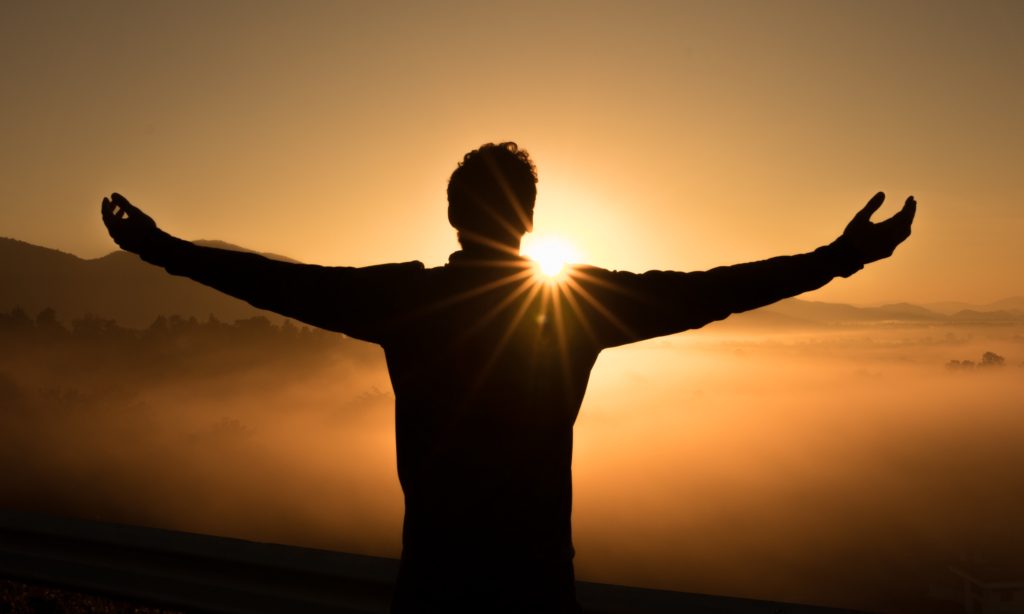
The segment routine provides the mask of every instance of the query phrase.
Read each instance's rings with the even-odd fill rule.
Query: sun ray
[[[528,231],[532,229],[532,220],[526,213],[524,208],[520,200],[512,188],[507,178],[501,173],[493,159],[489,157],[483,157],[490,169],[492,174],[498,182],[507,199],[512,205],[522,227]],[[515,236],[519,236],[523,230],[514,228],[515,227],[503,219],[497,219],[501,224]]]
[[[497,361],[518,325],[543,286],[533,283],[528,285],[529,289],[529,295],[520,303],[519,307],[503,333],[502,337],[498,340],[494,347],[490,357],[477,374],[477,379],[472,386],[472,391],[476,391],[486,378]]]
[[[620,294],[637,298],[643,298],[640,294],[597,276],[592,275],[582,268],[576,268],[571,271],[571,277],[578,277],[592,283],[612,290]]]
[[[535,274],[528,268],[520,268],[520,269],[506,276],[501,277],[486,283],[481,284],[459,293],[447,297],[443,300],[432,303],[423,309],[423,313],[427,313],[450,306],[508,284],[521,280],[530,278]]]
[[[570,383],[572,379],[572,373],[571,354],[569,350],[561,302],[560,298],[563,291],[563,286],[559,284],[546,284],[554,313],[556,338],[560,355],[562,371],[563,392],[568,395],[572,389]]]
[[[524,305],[528,306],[536,292],[538,285],[530,278],[523,280],[521,284],[517,287],[504,298],[492,307],[470,326],[465,329],[464,335],[469,335],[479,330],[496,317],[503,310],[525,292],[531,290],[531,295],[523,301]]]
[[[636,336],[625,323],[621,320],[574,279],[568,278],[565,283],[611,323],[628,337],[632,338]],[[609,284],[610,287],[616,287],[612,284]]]
[[[570,278],[566,283],[562,285],[563,291],[563,295],[575,315],[576,319],[592,341],[596,344],[598,340],[597,335],[588,317],[579,304],[576,297],[574,286],[574,282]]]

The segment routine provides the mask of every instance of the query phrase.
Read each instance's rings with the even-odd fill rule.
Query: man
[[[885,198],[880,192],[857,214],[836,241],[809,253],[691,273],[653,271],[637,274],[577,265],[556,281],[542,278],[518,252],[522,236],[531,230],[537,178],[532,161],[515,143],[487,144],[463,157],[448,184],[448,216],[462,246],[443,267],[427,269],[419,262],[352,268],[285,263],[256,255],[194,245],[161,231],[150,218],[117,194],[103,201],[102,218],[116,243],[146,261],[282,315],[383,346],[396,397],[397,465],[406,505],[402,559],[392,612],[576,612],[570,515],[572,430],[593,365],[602,349],[687,330],[823,286],[836,276],[850,276],[866,264],[887,257],[909,235],[916,207],[913,197],[891,219],[875,224],[869,219]]]

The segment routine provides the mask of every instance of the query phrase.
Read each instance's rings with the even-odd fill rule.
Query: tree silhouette
[[[56,311],[52,308],[48,307],[41,310],[36,317],[35,324],[37,330],[49,334],[58,335],[63,334],[68,332],[66,328],[57,320]]]
[[[1004,366],[1005,362],[1005,358],[993,352],[988,351],[983,354],[980,366],[986,367],[995,366]]]
[[[950,360],[946,366],[950,369],[972,369],[976,367],[998,367],[1005,366],[1005,358],[991,351],[985,351],[982,356],[980,362],[975,362],[971,360]]]

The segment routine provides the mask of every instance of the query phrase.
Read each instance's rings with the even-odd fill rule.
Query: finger
[[[144,224],[155,225],[152,219],[141,210],[118,193],[112,193],[112,200],[120,209],[122,219],[126,219],[137,220]]]
[[[913,196],[909,196],[906,201],[903,207],[896,215],[900,220],[909,225],[913,220],[916,214],[917,204],[916,200]]]
[[[886,231],[890,233],[894,236],[899,236],[901,240],[909,236],[911,232],[911,227],[916,211],[916,201],[911,196],[905,203],[902,209],[888,219],[877,226],[884,226]]]
[[[884,201],[885,197],[884,192],[878,192],[870,199],[863,209],[856,214],[855,219],[859,221],[865,222],[869,221],[871,217],[880,207]]]
[[[116,216],[113,203],[108,198],[104,198],[101,205],[101,214],[103,221],[109,225],[109,223],[113,222]]]
[[[139,210],[131,204],[128,200],[118,193],[114,192],[111,196],[111,200],[120,210],[126,212],[129,216],[135,213]]]
[[[911,196],[906,201],[903,207],[896,213],[887,219],[882,223],[889,222],[907,223],[912,220],[916,212],[916,200]]]

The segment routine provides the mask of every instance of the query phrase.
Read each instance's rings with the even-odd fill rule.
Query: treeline
[[[78,414],[103,415],[129,410],[138,414],[140,404],[158,408],[168,398],[197,396],[228,408],[239,395],[274,396],[278,390],[293,386],[322,386],[324,381],[348,381],[352,374],[385,368],[380,347],[319,329],[284,321],[278,325],[262,315],[227,323],[210,316],[204,322],[194,317],[160,316],[144,329],[127,328],[110,319],[89,316],[62,323],[53,309],[45,309],[32,316],[19,308],[0,314],[0,431],[5,417]],[[198,390],[214,390],[204,397]],[[353,396],[363,388],[356,387]]]
[[[63,323],[53,309],[43,309],[33,317],[20,308],[0,314],[0,374],[35,372],[50,380],[79,380],[102,376],[104,372],[111,371],[151,380],[167,380],[177,376],[190,377],[197,375],[208,377],[243,371],[258,367],[270,367],[289,372],[331,362],[379,363],[382,353],[376,346],[323,330],[286,321],[278,324],[263,316],[224,322],[211,315],[204,322],[194,317],[160,316],[144,329],[135,329],[122,326],[112,319],[88,316]]]
[[[146,328],[138,329],[121,326],[115,320],[91,315],[71,320],[68,326],[63,323],[54,309],[46,308],[32,316],[20,308],[15,308],[0,315],[0,338],[10,341],[20,340],[42,342],[81,340],[91,342],[153,342],[162,343],[170,339],[195,343],[258,342],[299,345],[314,348],[350,341],[343,336],[307,326],[299,326],[288,320],[276,325],[267,317],[259,316],[227,322],[221,321],[212,314],[205,320],[177,315],[159,316]]]
[[[953,370],[964,369],[985,368],[1002,367],[1006,365],[1006,358],[991,351],[985,351],[978,362],[969,359],[961,360],[951,360],[946,364],[947,368]]]

